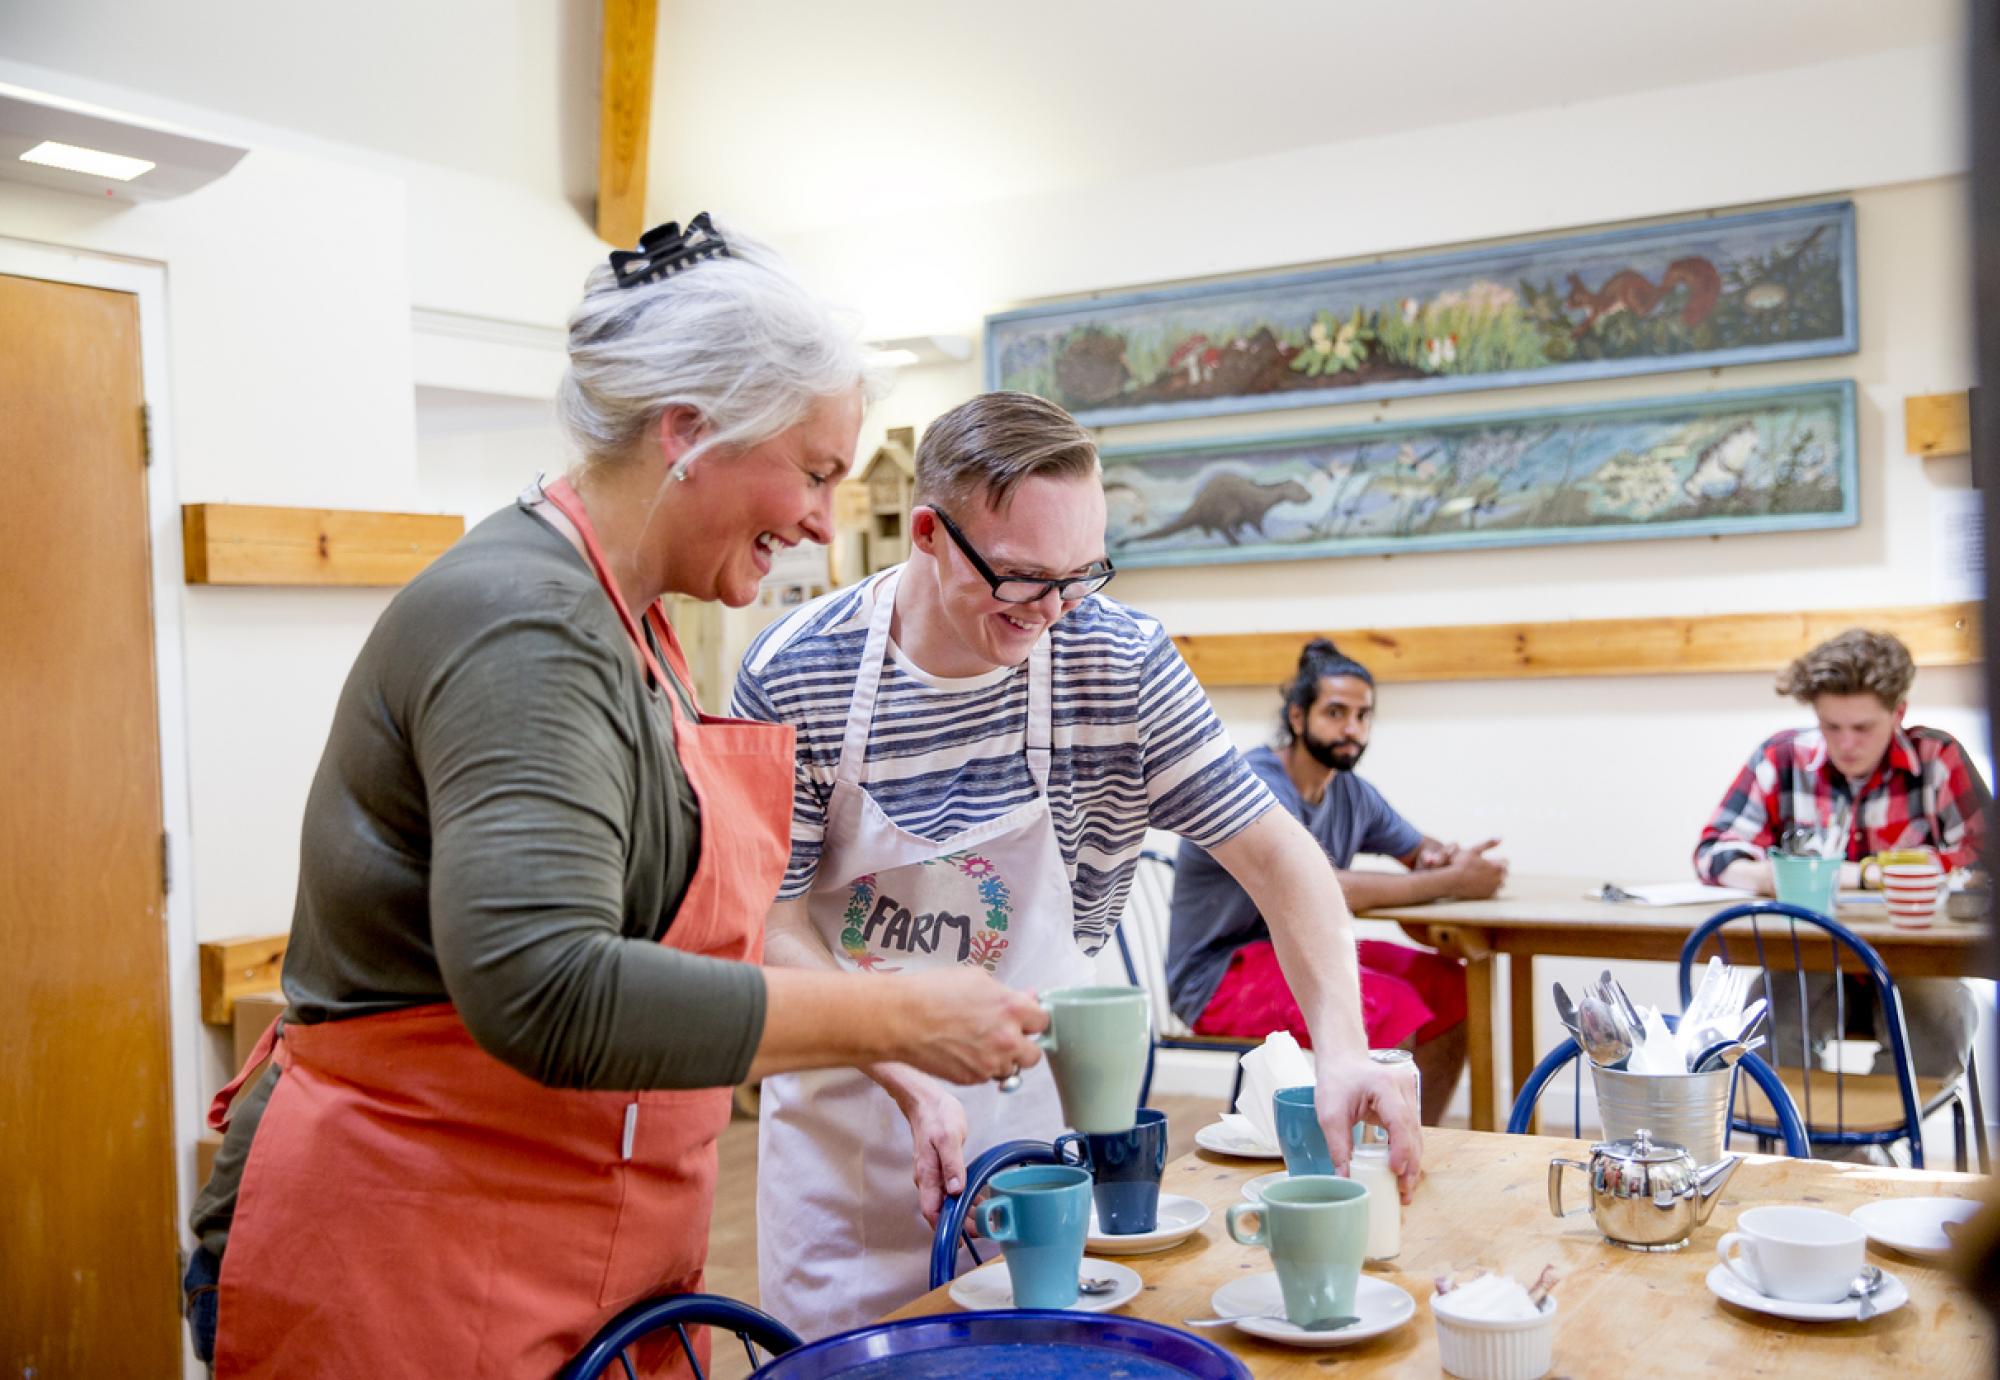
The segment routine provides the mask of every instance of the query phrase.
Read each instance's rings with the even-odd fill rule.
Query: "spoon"
[[[1577,1009],[1560,982],[1553,983],[1553,996],[1560,1020],[1569,1031],[1579,1046],[1583,1048],[1583,1040],[1578,1021]]]
[[[1884,1280],[1882,1272],[1878,1267],[1869,1265],[1864,1267],[1852,1283],[1847,1297],[1859,1299],[1856,1317],[1858,1321],[1868,1320],[1877,1312],[1871,1297],[1882,1288]]]
[[[1598,1065],[1613,1068],[1623,1068],[1633,1050],[1633,1041],[1615,1012],[1593,997],[1586,995],[1579,1009],[1580,1042],[1586,1054]]]
[[[1098,1296],[1115,1292],[1119,1286],[1119,1282],[1115,1278],[1082,1276],[1079,1280],[1079,1293],[1086,1296]]]
[[[1732,1067],[1746,1054],[1765,1043],[1764,1037],[1760,1036],[1747,1043],[1737,1040],[1722,1040],[1711,1045],[1700,1053],[1690,1066],[1690,1072],[1695,1073],[1707,1072],[1726,1067]]]
[[[1184,1325],[1194,1327],[1213,1327],[1255,1320],[1289,1321],[1281,1310],[1274,1313],[1256,1313],[1185,1319]],[[1290,1324],[1306,1332],[1325,1332],[1339,1330],[1356,1324],[1361,1320],[1355,1316],[1339,1316],[1308,1323],[1296,1323]]]

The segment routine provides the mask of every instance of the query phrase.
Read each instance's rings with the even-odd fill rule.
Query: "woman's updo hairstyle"
[[[817,400],[861,388],[867,402],[880,391],[854,331],[805,289],[776,251],[723,225],[714,230],[726,246],[667,276],[622,287],[610,262],[595,267],[568,325],[569,364],[556,399],[560,423],[587,464],[609,462],[624,456],[669,408],[688,407],[705,419],[707,435],[681,462],[681,469],[708,449],[753,447],[798,423]]]
[[[1291,711],[1296,707],[1303,716],[1309,713],[1318,696],[1319,682],[1324,678],[1347,676],[1359,679],[1373,687],[1373,675],[1360,663],[1342,653],[1330,639],[1316,637],[1302,648],[1295,677],[1279,689],[1283,697],[1279,729],[1281,746],[1291,744],[1297,737],[1292,725]]]

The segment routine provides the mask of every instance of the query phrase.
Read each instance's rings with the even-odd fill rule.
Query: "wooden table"
[[[1402,1255],[1368,1271],[1407,1290],[1419,1302],[1416,1316],[1403,1328],[1344,1348],[1294,1349],[1222,1327],[1203,1334],[1241,1357],[1259,1377],[1434,1376],[1441,1374],[1429,1303],[1435,1275],[1488,1267],[1529,1282],[1549,1263],[1561,1274],[1555,1376],[1861,1376],[1936,1377],[1990,1373],[1994,1332],[1984,1312],[1943,1267],[1870,1248],[1870,1260],[1902,1279],[1912,1298],[1903,1308],[1865,1323],[1802,1324],[1721,1304],[1702,1282],[1716,1260],[1715,1243],[1743,1208],[1774,1202],[1811,1203],[1842,1211],[1881,1197],[1976,1193],[1983,1181],[1968,1175],[1919,1172],[1755,1156],[1737,1170],[1709,1219],[1684,1251],[1668,1254],[1633,1253],[1602,1241],[1586,1214],[1557,1221],[1548,1212],[1545,1185],[1550,1156],[1588,1157],[1584,1142],[1431,1128],[1426,1131],[1428,1176],[1404,1214]],[[1230,1241],[1222,1217],[1247,1179],[1274,1166],[1195,1153],[1168,1166],[1162,1190],[1201,1199],[1213,1213],[1197,1235],[1162,1253],[1117,1258],[1143,1276],[1144,1289],[1122,1312],[1171,1325],[1212,1313],[1211,1294],[1228,1280],[1271,1268],[1266,1253]],[[942,1288],[889,1315],[904,1317],[956,1309]]]
[[[1470,1125],[1485,1131],[1505,1124],[1505,1109],[1496,1112],[1497,1077],[1492,958],[1498,954],[1510,955],[1512,1088],[1522,1087],[1545,1050],[1536,1046],[1533,1013],[1550,1000],[1534,981],[1533,958],[1538,955],[1675,962],[1688,935],[1726,902],[1664,908],[1584,899],[1603,885],[1602,879],[1511,876],[1502,892],[1492,899],[1368,910],[1363,918],[1393,920],[1414,940],[1466,961],[1468,993],[1467,1037],[1471,1090]],[[1875,947],[1896,978],[1981,974],[1981,953],[1989,938],[1986,924],[1952,921],[1940,913],[1927,931],[1892,928],[1879,904],[1840,907],[1836,917]],[[1808,946],[1807,966],[1824,965],[1825,945]]]

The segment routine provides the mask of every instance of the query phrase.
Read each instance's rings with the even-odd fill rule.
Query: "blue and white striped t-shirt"
[[[1205,695],[1158,622],[1102,596],[1090,596],[1051,628],[1052,744],[1049,790],[1054,824],[1072,886],[1076,941],[1092,955],[1109,940],[1148,826],[1174,832],[1208,849],[1227,840],[1276,803],[1233,748]],[[899,827],[937,838],[996,817],[1035,797],[1025,752],[1028,665],[950,680],[923,673],[891,643],[867,747],[864,783],[869,795]],[[792,724],[798,739],[791,857],[778,899],[795,899],[809,891],[818,868],[825,818],[880,576],[812,602],[768,629],[754,642],[738,675],[731,712],[740,717]]]

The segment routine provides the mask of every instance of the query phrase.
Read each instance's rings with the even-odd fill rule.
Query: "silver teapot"
[[[1696,1227],[1707,1221],[1723,1188],[1743,1159],[1731,1153],[1711,1165],[1699,1166],[1685,1147],[1669,1142],[1654,1143],[1648,1130],[1640,1129],[1632,1138],[1593,1144],[1588,1164],[1556,1157],[1550,1161],[1548,1185],[1551,1212],[1559,1218],[1587,1210],[1581,1206],[1565,1212],[1560,1191],[1565,1167],[1583,1170],[1589,1178],[1589,1208],[1598,1229],[1611,1242],[1633,1250],[1674,1251],[1686,1245]]]

